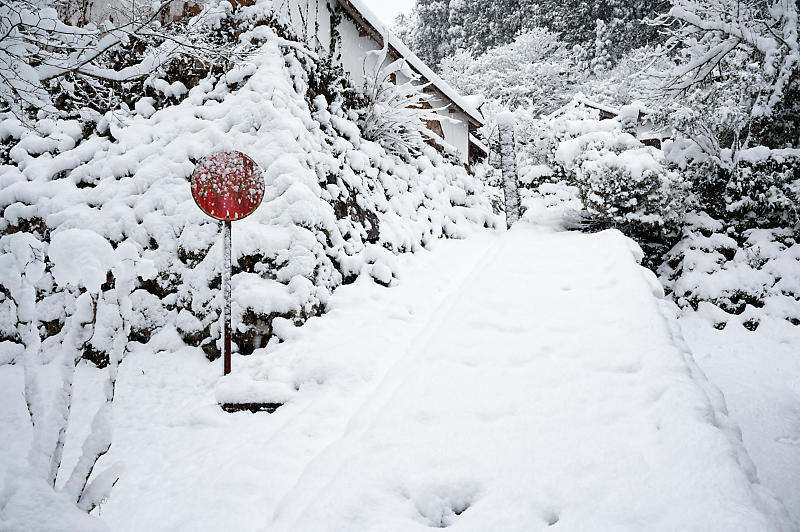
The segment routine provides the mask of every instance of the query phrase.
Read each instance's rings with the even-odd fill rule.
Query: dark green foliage
[[[327,55],[322,57],[306,70],[307,76],[307,90],[306,95],[309,102],[313,102],[316,97],[320,95],[324,96],[327,102],[339,102],[344,110],[357,110],[363,108],[365,104],[365,100],[361,92],[354,88],[347,74],[334,57]]]
[[[642,22],[668,10],[669,2],[664,0],[649,0],[641,3],[628,0],[615,0],[611,2],[576,0],[555,1],[551,0],[502,0],[490,2],[478,0],[465,0],[459,3],[436,0],[418,0],[414,17],[409,24],[411,28],[401,28],[402,33],[414,51],[435,68],[443,59],[457,50],[466,50],[476,57],[495,47],[510,43],[518,36],[540,26],[558,34],[568,45],[579,45],[594,55],[596,44],[596,20],[605,22],[605,30],[602,36],[602,52],[615,61],[627,51],[661,40],[657,29]]]
[[[725,187],[728,219],[730,223],[735,224],[739,231],[756,228],[794,227],[800,229],[800,196],[800,154],[780,156],[780,152],[772,152],[770,157],[762,160],[740,162],[733,172]]]

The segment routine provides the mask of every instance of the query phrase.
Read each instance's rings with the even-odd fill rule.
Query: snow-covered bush
[[[591,132],[561,143],[556,151],[556,158],[566,171],[574,173],[574,182],[578,189],[585,208],[591,216],[602,223],[626,228],[631,236],[652,240],[675,227],[681,222],[683,211],[684,188],[680,174],[666,168],[662,153],[653,147],[645,146],[630,134],[617,130]]]
[[[759,228],[791,228],[800,229],[800,149],[787,149],[771,150],[761,145],[761,147],[742,150],[736,153],[736,165],[726,185],[726,197],[729,219],[742,229]]]
[[[367,52],[364,62],[364,70],[365,78],[363,92],[365,103],[360,123],[364,137],[378,143],[390,152],[398,155],[419,153],[426,139],[431,139],[431,132],[427,123],[451,119],[437,111],[443,110],[433,107],[436,103],[434,95],[425,91],[428,84],[423,83],[419,74],[412,70],[403,57],[386,64],[388,53],[388,38],[384,38],[384,49]],[[442,145],[443,139],[437,138],[432,140]]]
[[[241,51],[260,45],[259,52],[224,73],[181,83],[181,98],[153,104],[151,97],[142,97],[143,104],[110,109],[102,114],[81,111],[75,119],[40,119],[31,131],[8,113],[2,116],[1,231],[31,233],[46,245],[51,232],[64,227],[92,228],[115,246],[127,241],[156,266],[156,276],[138,279],[132,292],[131,337],[145,341],[162,327],[175,326],[188,344],[201,346],[211,359],[219,355],[220,257],[218,224],[204,216],[193,204],[187,182],[196,161],[214,151],[233,148],[247,152],[266,170],[267,190],[263,205],[253,216],[233,226],[235,343],[243,354],[263,345],[272,336],[271,320],[280,317],[299,323],[324,310],[330,290],[364,273],[387,285],[392,283],[390,254],[417,250],[432,238],[461,236],[465,224],[493,225],[495,221],[480,182],[459,165],[450,164],[433,148],[422,143],[415,154],[398,156],[365,139],[343,99],[327,100],[316,72],[318,57],[278,24],[269,6],[260,4],[218,14],[219,27],[237,26]],[[71,302],[43,280],[38,288],[42,302],[40,328],[59,331]],[[92,339],[85,353],[101,362],[109,357]],[[6,320],[0,328],[5,342],[21,341]],[[1,316],[12,315],[13,303],[4,292],[0,305]],[[169,92],[175,83],[168,77],[156,85]],[[114,288],[111,279],[102,290]]]
[[[659,270],[660,279],[679,307],[700,310],[720,329],[730,322],[738,323],[752,330],[756,328],[764,315],[786,320],[800,326],[800,244],[796,233],[788,229],[748,229],[740,235],[732,230],[726,232],[723,223],[701,212],[688,214],[681,241],[668,254],[666,260]]]
[[[154,274],[152,265],[141,259],[135,246],[127,242],[119,243],[115,249],[99,233],[86,229],[68,228],[54,231],[47,243],[31,232],[5,232],[0,238],[0,288],[12,303],[9,317],[16,330],[15,338],[25,349],[19,354],[24,372],[24,395],[32,430],[31,446],[27,463],[7,473],[0,512],[4,529],[18,529],[26,521],[35,522],[39,519],[26,514],[30,511],[29,497],[34,496],[46,507],[57,506],[65,516],[55,516],[56,521],[67,518],[81,528],[94,529],[99,525],[88,519],[80,520],[78,509],[89,513],[105,498],[118,478],[118,470],[113,466],[93,476],[97,462],[111,446],[111,410],[114,398],[117,370],[127,346],[131,321],[130,293],[137,277],[148,277]],[[75,437],[70,425],[76,364],[94,346],[106,354],[107,377],[104,388],[105,401],[96,412],[88,435],[83,442],[81,455],[71,470],[65,470],[62,459],[67,440]],[[48,326],[47,321],[56,321],[57,327]]]
[[[520,181],[533,188],[542,183],[562,181],[569,178],[570,174],[557,159],[556,152],[561,143],[593,131],[612,131],[620,127],[612,121],[601,121],[597,110],[579,104],[579,97],[547,116],[540,116],[523,108],[514,113],[517,119],[517,139]]]
[[[585,224],[602,227],[616,227],[637,240],[646,252],[646,265],[653,267],[674,242],[684,214],[687,187],[680,173],[668,168],[663,153],[656,148],[645,146],[628,131],[635,131],[635,122],[630,124],[629,116],[638,116],[638,108],[632,106],[613,119],[600,120],[598,111],[582,104],[580,94],[573,102],[551,115],[538,119],[523,115],[519,134],[524,141],[520,144],[521,180],[535,194],[526,196],[549,195],[546,204],[558,199],[574,210],[575,197],[567,191],[576,192],[582,207]],[[553,194],[552,187],[541,186],[559,183],[559,194]]]
[[[800,164],[797,149],[772,150],[762,147],[735,152],[736,161],[723,161],[724,165],[706,156],[700,148],[687,140],[667,144],[667,155],[692,183],[691,207],[696,211],[689,214],[680,241],[669,253],[659,271],[665,286],[680,307],[702,308],[715,325],[722,326],[732,320],[752,329],[767,315],[800,324],[800,296],[797,288],[800,284],[800,223],[798,193],[800,189]]]

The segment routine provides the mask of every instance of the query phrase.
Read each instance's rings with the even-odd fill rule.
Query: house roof
[[[382,47],[384,43],[384,37],[388,35],[388,50],[397,57],[405,59],[409,66],[421,76],[457,108],[466,114],[474,126],[484,126],[484,118],[476,108],[470,105],[470,101],[459,93],[432,70],[383,24],[377,16],[360,0],[336,0]]]

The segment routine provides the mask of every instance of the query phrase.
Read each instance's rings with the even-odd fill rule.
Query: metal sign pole
[[[224,300],[223,304],[224,336],[224,375],[231,373],[231,293],[230,289],[231,271],[231,221],[227,220],[224,223],[223,235],[224,233],[224,254],[222,279]]]
[[[255,211],[263,199],[265,191],[264,176],[257,164],[249,157],[239,151],[221,151],[202,158],[196,165],[191,177],[192,196],[198,206],[204,213],[217,220],[222,221],[223,243],[222,290],[223,294],[222,323],[223,351],[223,374],[228,375],[231,371],[231,231],[231,222],[245,218]]]

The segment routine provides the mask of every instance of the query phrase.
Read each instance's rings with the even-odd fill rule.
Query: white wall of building
[[[335,0],[280,0],[280,11],[288,17],[296,31],[325,53],[330,53],[331,39],[330,16]],[[348,73],[354,86],[361,87],[364,82],[365,73],[373,70],[375,64],[369,62],[373,57],[367,57],[368,52],[379,50],[382,46],[344,13],[337,29],[341,38],[341,50],[337,50],[344,70]],[[440,113],[445,117],[459,121],[455,123],[445,119],[440,121],[445,141],[456,149],[463,163],[468,162],[469,123],[466,114],[455,108],[451,101],[438,96],[434,108],[449,106]],[[391,62],[393,58],[388,58],[386,62]],[[400,77],[399,82],[407,81]]]

